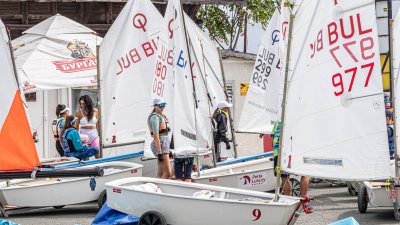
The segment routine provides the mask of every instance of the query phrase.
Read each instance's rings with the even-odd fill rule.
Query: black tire
[[[167,225],[167,222],[164,216],[160,213],[156,211],[148,211],[141,216],[139,220],[139,225]]]
[[[292,196],[294,196],[299,197],[300,195],[300,181],[296,180],[298,179],[290,178],[289,180],[291,187]]]
[[[360,213],[365,213],[367,212],[368,204],[369,200],[367,191],[366,187],[362,187],[359,193],[358,194],[358,209]]]
[[[318,183],[322,182],[322,179],[318,178],[310,178],[310,182],[313,183]]]
[[[103,205],[104,205],[107,200],[106,190],[105,190],[101,192],[98,199],[98,205],[99,209],[101,209]]]
[[[66,206],[64,205],[60,205],[58,206],[53,206],[54,209],[61,209]]]

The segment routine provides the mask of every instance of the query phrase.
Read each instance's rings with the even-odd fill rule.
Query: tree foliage
[[[241,5],[205,5],[201,6],[197,13],[197,18],[202,21],[203,28],[208,30],[211,38],[215,40],[222,48],[224,42],[230,50],[235,50],[238,43],[239,38],[243,33],[246,25],[245,21],[247,20],[262,24],[264,28],[265,28],[274,12],[275,8],[279,6],[279,1],[269,0],[245,0],[245,4]]]

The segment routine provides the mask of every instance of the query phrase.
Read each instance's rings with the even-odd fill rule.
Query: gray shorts
[[[169,154],[170,150],[170,142],[169,138],[161,138],[160,141],[161,146],[161,150],[163,154]],[[156,156],[158,155],[154,140],[153,140],[150,147],[151,147],[151,149],[154,155]]]

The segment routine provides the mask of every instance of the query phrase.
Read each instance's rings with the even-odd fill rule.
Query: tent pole
[[[99,138],[100,148],[99,146],[100,158],[104,157],[103,156],[103,147],[102,138],[103,134],[102,129],[102,121],[101,114],[102,116],[101,109],[101,88],[100,81],[101,83],[100,74],[100,56],[99,58],[100,52],[100,46],[98,45],[96,45],[96,57],[97,79],[97,87],[98,91],[97,96],[98,101],[99,119],[98,123],[99,127]]]

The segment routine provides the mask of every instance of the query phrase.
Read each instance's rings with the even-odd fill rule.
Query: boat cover
[[[342,220],[329,224],[330,225],[359,225],[359,224],[353,217],[349,217],[347,218]]]
[[[108,206],[106,202],[96,216],[92,223],[92,225],[108,225],[112,224],[127,225],[138,225],[139,218],[120,212],[109,207]],[[0,225],[4,225],[1,222]]]

